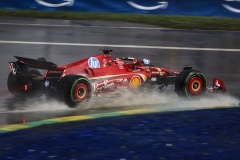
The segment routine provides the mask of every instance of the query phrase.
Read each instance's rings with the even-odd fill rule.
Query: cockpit
[[[120,58],[117,58],[112,62],[116,65],[121,69],[125,68],[130,71],[133,70],[139,69],[140,68],[144,66],[153,66],[150,64],[150,60],[148,59],[142,59],[141,61],[136,58],[130,57],[124,57]]]
[[[137,59],[138,58],[128,57],[124,57],[120,58],[117,58],[112,60],[112,63],[120,69],[124,69],[125,68],[129,70],[135,70],[144,66],[152,66],[149,59],[145,59],[145,58],[141,60]],[[103,49],[103,51],[104,55],[108,57],[109,55],[111,56],[110,52],[112,52],[112,50],[107,49]]]

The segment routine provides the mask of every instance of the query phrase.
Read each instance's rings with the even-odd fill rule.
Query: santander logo
[[[45,0],[34,0],[41,5],[48,7],[59,7],[68,6],[72,6],[74,4],[74,0],[61,0],[61,2],[59,3],[53,3],[45,2]]]
[[[146,6],[140,5],[132,1],[127,1],[128,4],[135,8],[142,10],[151,10],[162,9],[166,9],[168,6],[168,2],[162,1],[164,2],[157,2],[157,5],[153,6]]]
[[[225,0],[225,3],[222,4],[223,7],[232,12],[236,13],[240,13],[240,7],[239,9],[235,7],[234,6],[234,2],[236,5],[236,2],[240,2],[240,0]]]

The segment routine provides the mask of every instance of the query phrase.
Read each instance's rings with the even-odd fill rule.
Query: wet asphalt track
[[[0,48],[1,56],[0,63],[6,65],[1,65],[1,79],[0,83],[1,91],[1,101],[0,105],[2,109],[0,124],[9,124],[21,122],[23,116],[27,116],[29,121],[34,121],[48,118],[100,112],[102,110],[94,110],[79,112],[73,110],[43,111],[26,111],[25,104],[12,98],[6,90],[6,82],[8,71],[7,62],[13,60],[14,55],[34,58],[43,56],[57,64],[63,64],[92,55],[98,52],[99,46],[92,47],[80,46],[78,44],[114,44],[114,57],[133,56],[152,59],[153,63],[163,67],[168,67],[178,70],[189,64],[205,72],[209,79],[216,77],[223,79],[228,89],[229,94],[239,97],[239,81],[240,77],[239,64],[239,52],[233,51],[221,51],[221,49],[240,49],[240,32],[193,31],[181,30],[157,29],[150,26],[141,25],[142,28],[135,28],[136,24],[74,21],[47,21],[31,19],[16,19],[2,18],[0,25],[0,35],[1,39]],[[162,113],[131,116],[124,116],[85,121],[50,125],[41,126],[35,128],[0,134],[1,143],[0,148],[0,159],[70,159],[164,159],[239,159],[239,139],[239,108],[230,108],[228,109],[220,109]],[[40,44],[30,44],[30,42],[58,42],[65,43],[65,45]],[[166,49],[147,48],[138,48],[138,46],[170,46]],[[115,46],[120,45],[135,45],[133,48]],[[77,46],[69,46],[68,43],[77,43]],[[204,51],[198,48],[208,48]],[[20,44],[23,40],[26,44]],[[15,107],[21,107],[18,111]],[[211,52],[213,48],[217,50]],[[174,49],[170,47],[179,47]],[[129,26],[128,28],[122,26]]]

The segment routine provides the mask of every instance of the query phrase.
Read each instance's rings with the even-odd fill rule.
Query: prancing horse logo
[[[68,6],[72,6],[74,4],[74,0],[63,0],[63,2],[61,3],[55,4],[46,2],[43,0],[35,0],[36,2],[44,6],[49,7],[59,7]]]
[[[158,5],[154,6],[150,6],[150,7],[140,5],[132,1],[127,1],[128,4],[135,8],[142,10],[151,10],[162,9],[166,9],[168,6],[168,2],[158,2]]]

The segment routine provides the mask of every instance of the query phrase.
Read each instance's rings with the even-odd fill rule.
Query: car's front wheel
[[[189,69],[185,69],[179,74],[175,83],[175,91],[180,97],[184,97],[192,99],[200,98],[199,97],[204,95],[207,90],[207,79],[203,72],[197,70]]]

